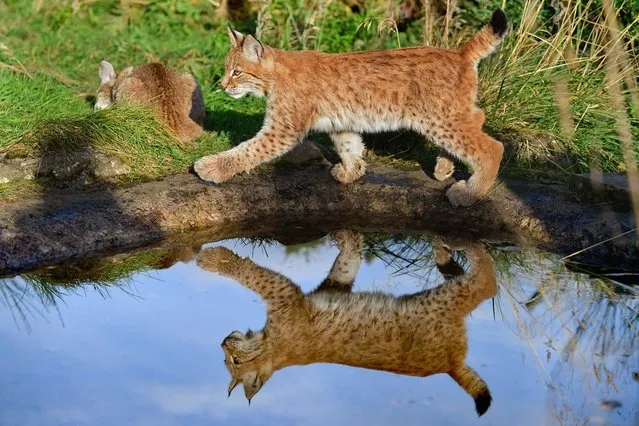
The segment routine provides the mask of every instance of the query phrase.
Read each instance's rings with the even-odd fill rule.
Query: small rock
[[[98,151],[95,154],[93,158],[93,176],[100,178],[106,178],[124,175],[131,173],[131,167],[114,157]]]
[[[2,161],[0,164],[0,184],[5,184],[24,179],[25,178],[25,174],[20,168],[13,164]]]

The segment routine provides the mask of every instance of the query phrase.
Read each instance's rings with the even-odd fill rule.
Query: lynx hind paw
[[[238,262],[242,259],[230,250],[224,247],[216,247],[212,248],[203,249],[197,257],[196,264],[204,270],[211,272],[227,273],[236,271]]]
[[[434,176],[437,181],[444,181],[451,177],[454,173],[455,167],[454,163],[449,159],[445,157],[438,157],[437,160],[434,171]]]
[[[350,167],[346,168],[343,163],[339,163],[331,168],[330,172],[334,179],[341,183],[346,184],[351,183],[358,180],[365,174],[366,164],[364,160],[360,158],[353,164]]]
[[[361,250],[363,243],[363,236],[360,232],[352,230],[341,229],[331,232],[330,236],[333,241],[338,245],[341,250]]]
[[[457,182],[450,186],[446,192],[446,195],[453,207],[468,207],[474,204],[478,201],[478,197],[476,195],[467,184],[465,180],[462,180]]]

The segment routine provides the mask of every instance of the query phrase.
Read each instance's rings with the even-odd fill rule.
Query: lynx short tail
[[[508,29],[508,20],[506,14],[502,10],[498,8],[493,13],[490,23],[485,26],[465,45],[461,49],[461,54],[475,63],[486,57],[492,53],[502,41]]]

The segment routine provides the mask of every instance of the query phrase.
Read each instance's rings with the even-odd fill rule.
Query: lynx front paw
[[[230,250],[224,247],[215,247],[213,248],[209,248],[201,251],[197,258],[196,263],[200,268],[210,272],[215,272],[226,275],[237,271],[238,264],[242,259]]]
[[[358,159],[347,168],[344,167],[343,163],[338,163],[332,168],[330,172],[334,179],[341,183],[346,184],[351,183],[357,180],[363,176],[365,172],[366,163],[362,159]]]
[[[463,207],[467,207],[472,205],[479,200],[476,195],[468,186],[465,180],[462,180],[457,182],[450,186],[446,193],[446,195],[450,202],[454,207],[462,206]]]
[[[217,154],[204,157],[195,162],[194,169],[200,178],[206,181],[211,181],[215,183],[222,183],[232,178],[236,173],[234,162],[231,156],[224,154]]]

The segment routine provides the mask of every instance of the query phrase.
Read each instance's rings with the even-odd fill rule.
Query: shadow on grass
[[[207,109],[206,114],[206,119],[203,127],[207,131],[219,133],[226,133],[234,146],[251,138],[256,135],[263,125],[264,118],[264,114],[256,113],[247,113],[229,109],[223,109],[215,110]]]
[[[382,157],[382,161],[389,160],[399,160],[399,163],[395,162],[394,165],[399,168],[410,167],[409,163],[417,163],[420,168],[430,179],[434,179],[434,170],[437,156],[445,151],[437,147],[434,143],[418,133],[410,131],[399,131],[374,134],[368,134],[364,135],[364,140],[366,147],[376,155]],[[467,179],[468,175],[466,168],[462,163],[457,162],[454,177],[457,179]],[[403,162],[406,166],[401,166]]]
[[[13,264],[17,264],[24,268],[38,261],[29,257],[33,253],[49,253],[51,259],[66,258],[79,248],[87,253],[109,244],[109,240],[118,241],[121,246],[134,245],[142,232],[161,240],[163,234],[153,217],[139,217],[119,204],[112,192],[114,187],[105,168],[111,165],[103,153],[94,148],[94,141],[100,137],[101,126],[81,125],[85,122],[68,121],[57,123],[47,123],[29,136],[35,148],[35,153],[38,163],[34,178],[39,198],[17,205],[12,213],[15,235],[21,235],[21,243],[28,242],[29,247],[19,246],[5,236],[0,243],[0,264],[10,271]],[[48,225],[45,229],[40,226],[42,217],[46,217]],[[65,244],[60,244],[61,236],[65,236]]]

